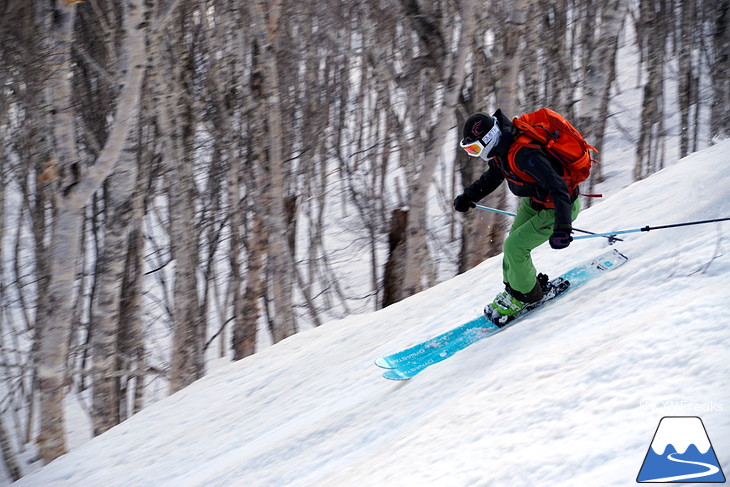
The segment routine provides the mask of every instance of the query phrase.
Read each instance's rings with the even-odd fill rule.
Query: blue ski
[[[443,361],[463,349],[514,324],[521,318],[547,302],[579,287],[594,278],[625,263],[628,258],[615,249],[574,268],[550,282],[558,291],[521,313],[508,323],[501,327],[493,323],[482,315],[440,335],[393,354],[378,358],[374,363],[380,367],[390,369],[383,373],[383,377],[393,380],[407,380],[431,365]],[[568,286],[564,285],[567,280]]]

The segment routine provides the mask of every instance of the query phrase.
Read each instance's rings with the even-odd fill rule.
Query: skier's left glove
[[[475,204],[466,194],[462,193],[455,198],[454,203],[455,210],[461,212],[467,212],[471,208],[475,208],[476,206]]]
[[[572,240],[573,240],[571,234],[572,230],[572,226],[569,224],[557,224],[549,240],[550,246],[554,249],[563,249],[569,246]]]

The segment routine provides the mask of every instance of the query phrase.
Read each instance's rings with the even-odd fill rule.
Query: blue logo
[[[661,419],[637,477],[637,483],[650,482],[662,483],[685,482],[710,483],[724,483],[726,480],[703,423],[699,417],[692,416],[684,417],[676,417],[668,416]]]

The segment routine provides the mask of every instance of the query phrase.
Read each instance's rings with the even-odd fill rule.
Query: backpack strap
[[[523,148],[530,148],[540,150],[543,155],[550,160],[551,155],[544,145],[539,144],[529,136],[520,133],[515,139],[508,152],[507,158],[508,172],[505,176],[510,182],[521,186],[536,183],[536,180],[526,172],[520,169],[516,163],[516,156],[519,150]],[[571,198],[577,193],[578,184],[573,183],[567,176],[567,169],[563,168],[564,173],[561,177],[565,181],[568,188],[568,193]],[[540,200],[532,196],[533,200],[548,208],[554,208],[554,205],[548,196],[546,200]]]
[[[528,135],[520,134],[514,140],[508,152],[507,159],[510,172],[515,175],[518,179],[512,181],[518,184],[535,183],[535,179],[527,173],[519,168],[516,163],[516,158],[517,152],[523,148],[530,148],[540,150],[542,151],[543,147]]]

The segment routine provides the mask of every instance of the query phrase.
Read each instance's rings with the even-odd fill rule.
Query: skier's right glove
[[[476,207],[475,203],[470,200],[465,194],[460,194],[455,198],[454,203],[454,207],[456,211],[463,212],[467,212],[470,208],[474,208]]]
[[[572,226],[569,224],[557,224],[549,240],[550,246],[554,249],[563,249],[569,246],[573,239],[571,238]]]

